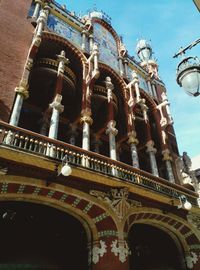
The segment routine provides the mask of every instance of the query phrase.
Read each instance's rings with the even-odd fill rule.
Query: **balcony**
[[[66,154],[73,171],[78,169],[82,171],[76,175],[72,173],[72,176],[81,178],[84,173],[82,172],[87,172],[94,176],[93,181],[99,177],[96,176],[106,177],[107,181],[106,183],[114,183],[115,186],[119,185],[123,186],[128,185],[134,189],[141,188],[148,193],[151,192],[154,199],[158,194],[166,198],[165,202],[168,202],[173,199],[179,199],[180,195],[185,195],[190,202],[195,206],[197,206],[197,199],[198,197],[196,193],[179,185],[171,183],[161,178],[156,177],[149,173],[135,168],[131,166],[121,162],[113,160],[107,157],[90,151],[86,151],[81,148],[56,140],[51,139],[45,136],[17,127],[8,124],[0,121],[0,151],[1,159],[9,160],[13,158],[17,151],[18,155],[15,159],[16,162],[25,162],[24,156],[30,155],[26,158],[30,161],[36,157],[36,161],[31,164],[40,167],[40,165],[37,158],[42,158],[43,162],[51,161],[51,166],[47,168],[51,171],[55,169],[55,165],[59,165]],[[19,161],[19,152],[23,155]]]

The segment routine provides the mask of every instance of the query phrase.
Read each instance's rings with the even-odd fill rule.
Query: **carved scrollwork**
[[[90,193],[92,195],[103,201],[109,205],[114,211],[119,219],[122,220],[124,217],[132,207],[140,207],[142,206],[140,202],[134,200],[128,199],[129,193],[128,189],[126,188],[121,188],[117,189],[111,189],[111,191],[107,193],[105,192],[95,190],[91,190]]]

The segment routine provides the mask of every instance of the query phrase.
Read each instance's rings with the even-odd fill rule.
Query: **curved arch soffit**
[[[54,33],[49,32],[45,31],[43,33],[42,40],[46,40],[53,41],[63,44],[63,45],[68,47],[79,59],[80,60],[82,65],[84,65],[87,61],[87,59],[85,55],[75,46],[69,41],[66,39]]]
[[[124,229],[127,223],[128,224],[127,233],[128,235],[131,228],[134,224],[146,224],[154,226],[168,233],[175,242],[178,248],[180,249],[180,243],[186,255],[190,250],[190,245],[188,242],[187,238],[188,238],[193,235],[196,239],[198,241],[197,244],[199,244],[200,240],[200,235],[197,229],[183,219],[173,214],[163,214],[161,210],[155,209],[142,208],[137,211],[132,212],[127,215],[125,219],[126,220],[124,223]],[[181,232],[182,228],[187,229],[187,233],[185,235]],[[133,221],[129,221],[129,218],[134,215],[135,215],[135,217]],[[177,223],[180,226],[176,227]]]
[[[125,82],[117,72],[110,67],[103,63],[99,63],[99,69],[101,74],[101,70],[106,72],[108,76],[114,76],[112,77],[116,80],[119,85],[121,90],[122,90],[121,93],[124,99],[125,102],[125,94],[126,88],[126,84]]]
[[[0,177],[0,201],[13,200],[24,201],[47,205],[48,206],[59,209],[73,216],[81,222],[85,229],[87,234],[88,240],[92,238],[97,241],[101,234],[101,233],[111,231],[115,232],[117,236],[118,227],[117,224],[112,216],[114,215],[112,209],[108,209],[104,204],[99,202],[96,198],[88,194],[76,189],[58,184],[54,183],[53,182],[50,186],[46,186],[46,181],[27,177],[11,175],[7,176],[5,175]],[[107,227],[103,228],[103,231],[102,231],[100,222],[105,220],[107,218]],[[9,185],[12,186],[10,189]],[[94,214],[99,213],[96,215]]]

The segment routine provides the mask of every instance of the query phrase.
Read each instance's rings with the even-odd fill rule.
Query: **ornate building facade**
[[[1,121],[0,168],[0,232],[2,247],[0,258],[0,269],[37,269],[116,270],[183,270],[187,269],[200,270],[200,217],[198,188],[198,182],[194,175],[187,153],[180,157],[178,150],[168,98],[164,83],[159,79],[157,62],[152,58],[152,48],[146,40],[139,40],[136,50],[140,61],[129,55],[122,40],[111,25],[110,18],[103,13],[96,10],[91,11],[86,16],[80,17],[52,0],[21,0],[13,2],[2,0],[0,4],[1,28],[1,89],[0,112]]]

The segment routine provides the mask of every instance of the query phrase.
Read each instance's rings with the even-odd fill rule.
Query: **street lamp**
[[[152,56],[152,49],[150,45],[146,40],[142,39],[140,40],[139,40],[136,47],[136,51],[141,61],[146,61],[150,60],[150,59]]]
[[[186,57],[181,61],[177,67],[177,82],[181,88],[182,86],[183,88],[187,94],[195,97],[200,95],[200,62],[198,58],[196,57]]]
[[[196,97],[200,95],[200,62],[198,58],[199,57],[186,57],[178,64],[177,69],[177,82],[181,88],[182,87],[183,87],[187,94]],[[173,57],[175,58],[179,56],[183,56],[187,50],[188,50],[200,43],[200,39],[198,39],[193,42],[184,48],[181,48],[178,53],[176,53]]]

